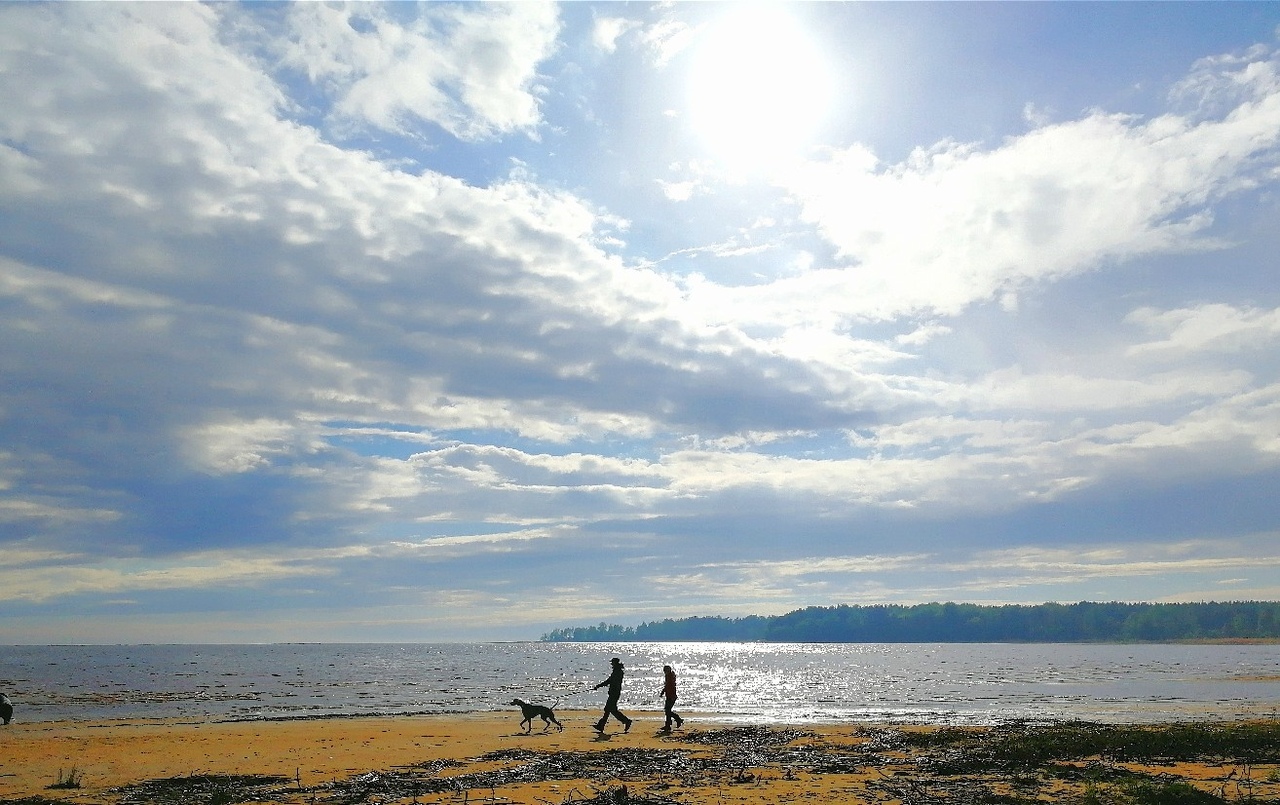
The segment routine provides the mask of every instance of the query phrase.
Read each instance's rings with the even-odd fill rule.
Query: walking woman
[[[624,724],[624,733],[629,732],[633,721],[620,711],[617,706],[620,697],[624,675],[624,666],[618,657],[611,658],[612,671],[610,677],[597,685],[595,689],[608,686],[607,697],[602,716],[594,725],[594,729],[598,732],[603,733],[604,727],[611,714],[619,721]]]
[[[672,709],[678,696],[677,691],[676,675],[671,665],[664,665],[664,682],[662,693],[665,701],[664,710],[666,721],[663,731],[671,731],[673,719],[677,727],[681,727],[683,723],[682,717]]]

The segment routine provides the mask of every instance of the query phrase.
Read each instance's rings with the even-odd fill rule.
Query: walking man
[[[620,711],[617,706],[620,697],[624,673],[624,666],[618,657],[611,658],[612,670],[611,675],[605,680],[593,687],[597,689],[608,686],[608,693],[602,716],[594,725],[595,731],[603,733],[604,727],[610,715],[614,716],[617,720],[624,724],[624,733],[628,732],[633,721]]]
[[[669,732],[672,727],[673,719],[677,727],[681,727],[683,723],[682,717],[672,709],[677,698],[676,675],[671,665],[664,665],[663,669],[664,675],[664,682],[662,693],[665,702],[664,709],[666,720],[664,731]]]

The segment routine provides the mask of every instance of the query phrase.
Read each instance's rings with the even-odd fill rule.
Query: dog
[[[509,704],[520,707],[523,717],[521,723],[526,734],[531,732],[533,718],[540,717],[544,722],[544,731],[545,733],[553,722],[561,732],[564,726],[555,716],[554,709],[559,703],[548,706],[533,704],[524,701],[516,697]]]

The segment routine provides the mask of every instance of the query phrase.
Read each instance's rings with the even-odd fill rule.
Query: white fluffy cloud
[[[898,597],[965,588],[963,580],[921,577],[945,523],[995,522],[992,536],[954,538],[961,558],[998,541],[1025,547],[1024,514],[1052,504],[1088,516],[1100,496],[1125,489],[1158,516],[1163,485],[1261,484],[1280,469],[1276,304],[1259,221],[1239,198],[1265,205],[1276,180],[1280,103],[1274,55],[1265,49],[1202,61],[1175,90],[1169,111],[1147,119],[1101,110],[982,143],[920,143],[914,157],[889,165],[852,139],[770,186],[723,185],[688,152],[670,102],[698,12],[674,5],[648,9],[646,25],[601,11],[537,5],[17,5],[0,8],[0,467],[3,587],[23,606],[90,610],[105,598],[149,612],[210,595],[207,611],[235,607],[234,590],[270,591],[279,614],[347,605],[327,589],[362,590],[375,620],[430,605],[469,623],[567,617],[575,606],[626,612],[807,602],[805,595]],[[661,597],[705,581],[705,597]],[[1008,589],[1034,589],[1032,564]],[[1259,496],[1246,513],[1257,520],[1271,511]],[[526,567],[550,571],[515,589]],[[1082,526],[1081,544],[1104,539]]]
[[[1210,352],[1236,352],[1271,348],[1280,336],[1280,309],[1262,310],[1217,303],[1191,308],[1161,311],[1144,307],[1131,312],[1126,320],[1142,327],[1155,336],[1163,336],[1162,340],[1136,344],[1130,348],[1130,354],[1138,356],[1166,356],[1177,358],[1189,353]]]
[[[412,9],[416,18],[406,22],[401,19],[408,8],[361,5],[302,4],[289,7],[283,64],[302,72],[333,97],[333,114],[340,124],[409,133],[419,132],[419,122],[434,124],[453,136],[468,140],[520,131],[533,135],[542,119],[539,109],[540,80],[536,68],[554,48],[559,27],[555,5],[537,2],[475,6],[444,5]]]
[[[864,146],[842,149],[781,179],[800,204],[803,217],[816,225],[846,265],[758,292],[821,302],[837,313],[872,318],[889,318],[921,311],[956,315],[970,305],[1139,256],[1217,247],[1209,203],[1266,181],[1280,165],[1280,84],[1275,53],[1257,52],[1254,61],[1237,65],[1215,85],[1229,84],[1234,104],[1218,117],[1203,119],[1168,114],[1146,121],[1125,115],[1096,112],[1078,120],[1043,126],[990,147],[969,143],[942,143],[918,151],[902,164],[884,165]]]

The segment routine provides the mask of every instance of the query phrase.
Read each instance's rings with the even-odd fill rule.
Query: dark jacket
[[[620,696],[624,674],[624,670],[623,665],[619,664],[614,666],[611,674],[609,678],[596,685],[595,690],[608,685],[608,694],[611,696]]]

